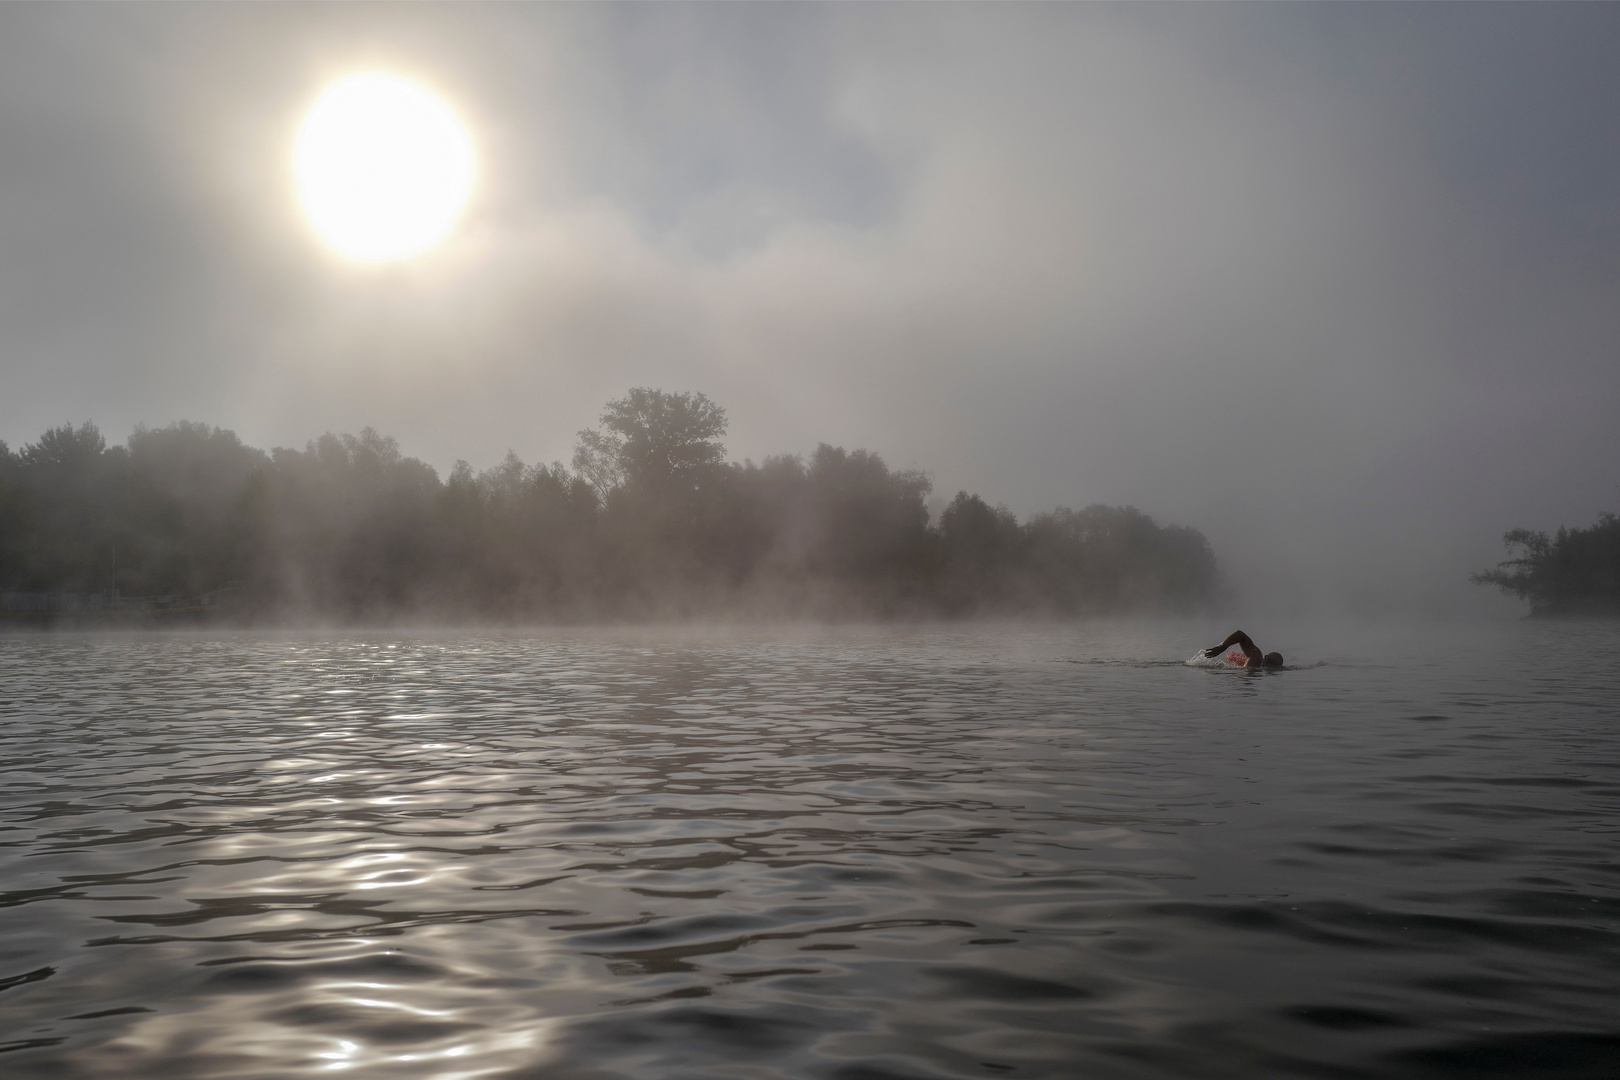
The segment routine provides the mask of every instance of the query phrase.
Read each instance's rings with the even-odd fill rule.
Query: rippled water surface
[[[1518,622],[1417,628],[1247,627],[1297,666],[1266,675],[1192,668],[1181,661],[1230,627],[1180,624],[883,629],[392,634],[0,637],[0,1072],[9,1077],[747,1078],[1620,1076],[1620,626]]]

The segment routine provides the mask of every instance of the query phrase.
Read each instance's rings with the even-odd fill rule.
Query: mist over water
[[[0,1079],[724,1080],[1613,1078],[1620,1074],[1619,622],[1509,618],[1620,613],[1619,425],[1620,5],[0,5]],[[311,140],[335,88],[399,89],[443,124],[368,106],[349,135]],[[1277,671],[1200,654],[1235,628],[1243,655],[1283,654]],[[430,189],[454,195],[383,223],[371,212]],[[1325,616],[1474,617],[1477,622],[1334,623]]]
[[[1267,674],[1192,667],[1184,658],[1229,628],[1182,622],[405,634],[0,637],[4,908],[0,908],[0,1071],[14,1077],[821,1077],[1608,1076],[1620,1050],[1613,995],[1619,953],[1616,623],[1247,626],[1291,668]]]

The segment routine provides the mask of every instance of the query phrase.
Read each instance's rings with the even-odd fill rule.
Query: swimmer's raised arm
[[[1240,630],[1234,630],[1221,644],[1207,648],[1203,652],[1206,658],[1216,657],[1223,651],[1235,645],[1241,649],[1247,661],[1247,666],[1254,668],[1262,666],[1271,667],[1280,667],[1284,664],[1281,654],[1273,653],[1268,655],[1262,654],[1258,647],[1246,633]]]
[[[1263,655],[1249,636],[1241,630],[1235,630],[1219,645],[1210,647],[1204,650],[1205,658],[1212,658],[1217,656],[1225,650],[1235,645],[1240,648],[1251,665],[1259,666],[1264,660]]]

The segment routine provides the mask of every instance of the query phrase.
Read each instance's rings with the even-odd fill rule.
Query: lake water
[[[9,1077],[715,1078],[1616,1077],[1620,1059],[1620,624],[1523,622],[1384,627],[1246,626],[1294,667],[1276,674],[1197,669],[1182,661],[1231,627],[1164,623],[1049,626],[399,634],[0,637],[0,1072]]]

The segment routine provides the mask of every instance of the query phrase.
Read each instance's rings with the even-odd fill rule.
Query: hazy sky
[[[879,451],[893,466],[926,468],[942,496],[966,487],[1024,514],[1060,504],[1133,503],[1162,520],[1199,526],[1255,606],[1349,605],[1367,610],[1513,611],[1464,579],[1495,559],[1505,528],[1588,524],[1620,499],[1620,9],[1617,5],[544,6],[0,6],[0,437],[15,447],[56,423],[93,419],[116,442],[137,423],[207,420],[264,447],[374,425],[429,462],[563,459],[604,401],[635,385],[706,392],[730,410],[732,457],[810,451],[819,440]],[[337,261],[310,233],[293,200],[288,157],[297,122],[324,84],[372,68],[412,75],[440,92],[473,128],[481,185],[463,227],[440,249],[395,267],[360,268]]]

